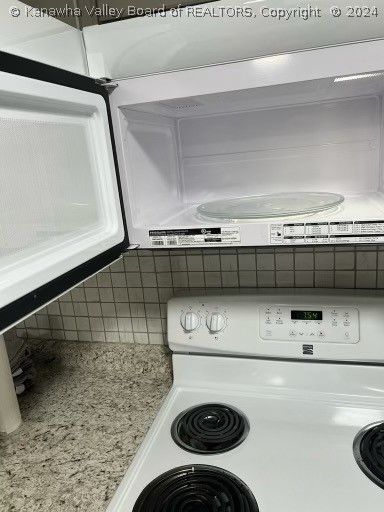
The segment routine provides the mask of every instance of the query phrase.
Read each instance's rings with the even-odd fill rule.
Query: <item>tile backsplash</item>
[[[255,248],[154,251],[144,250],[132,251],[121,259],[89,279],[17,326],[16,333],[18,337],[101,342],[119,342],[160,344],[166,341],[166,302],[179,290],[202,288],[215,290],[228,288],[273,287],[371,288],[384,288],[384,247],[371,246],[345,247],[320,246],[300,248]]]

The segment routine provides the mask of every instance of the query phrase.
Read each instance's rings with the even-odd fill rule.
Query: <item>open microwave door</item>
[[[0,52],[0,302],[0,333],[118,258],[128,245],[128,240],[113,138],[107,90],[92,79],[43,64]]]

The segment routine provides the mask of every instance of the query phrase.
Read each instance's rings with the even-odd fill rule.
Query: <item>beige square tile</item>
[[[166,303],[174,294],[174,292],[172,288],[160,288],[158,289],[159,295],[159,299],[160,303]]]
[[[103,318],[104,317],[112,317],[116,316],[116,312],[115,305],[114,303],[101,303],[101,309]]]
[[[220,271],[220,258],[219,254],[211,254],[205,255],[204,253],[203,258],[203,263],[205,272],[210,271],[216,272]]]
[[[314,285],[314,272],[312,271],[296,271],[295,274],[295,287],[313,287]]]
[[[356,269],[359,270],[376,270],[377,264],[377,253],[374,251],[357,251],[356,254]]]
[[[201,255],[188,255],[187,258],[187,268],[189,272],[196,271],[203,271],[203,259]]]
[[[62,330],[63,328],[63,321],[61,316],[50,316],[49,319],[49,324],[51,329],[54,330]]]
[[[62,315],[65,316],[74,316],[74,311],[73,304],[69,302],[64,302],[66,303],[60,303],[60,307]]]
[[[127,257],[124,257],[124,268],[126,272],[135,272],[139,271],[141,267],[139,264],[139,259],[136,253],[135,255]],[[152,258],[152,262],[153,264],[153,260]]]
[[[351,270],[355,268],[355,252],[348,251],[345,251],[341,252],[335,252],[335,269],[338,270]]]
[[[120,337],[118,332],[112,331],[114,332],[105,332],[105,341],[107,342],[116,343],[120,342]]]
[[[99,288],[100,301],[103,302],[114,302],[113,288]]]
[[[167,272],[163,272],[158,274],[157,275],[157,281],[158,287],[172,287],[173,285],[172,278],[172,274]]]
[[[159,302],[158,289],[156,288],[145,288],[143,289],[144,295],[144,302],[150,303],[150,302],[154,303],[158,303]]]
[[[148,334],[146,333],[139,333],[135,332],[134,335],[134,342],[140,344],[148,344],[149,342]]]
[[[314,247],[312,246],[303,246],[299,247],[295,247],[294,250],[295,253],[313,253],[314,251]]]
[[[256,257],[255,253],[250,253],[248,254],[239,254],[238,257],[239,270],[244,271],[251,271],[256,270]]]
[[[124,272],[124,260],[125,259],[121,258],[120,259],[113,263],[109,268],[110,272]]]
[[[169,272],[171,269],[170,260],[169,256],[157,256],[153,259],[155,259],[155,266],[156,272]]]
[[[74,317],[63,317],[63,324],[64,330],[75,330],[77,329],[75,319]]]
[[[382,289],[384,288],[384,271],[380,270],[377,274],[377,288]]]
[[[140,287],[142,286],[142,282],[141,275],[139,272],[127,272],[126,275],[126,285],[129,287]]]
[[[105,336],[105,332],[98,332],[92,331],[91,336],[92,334],[92,341],[97,342],[104,342],[106,341]]]
[[[112,287],[111,274],[109,273],[101,273],[97,274],[97,279],[98,287],[101,288],[107,287],[111,288]]]
[[[94,316],[96,317],[101,316],[101,307],[100,303],[87,303],[88,311],[89,316]]]
[[[79,341],[87,342],[91,342],[92,340],[92,333],[89,331],[78,331],[78,337]]]
[[[65,293],[59,297],[59,302],[71,302],[72,300],[71,292],[67,292]]]
[[[188,272],[188,276],[189,286],[193,288],[200,287],[205,287],[204,274],[203,272]]]
[[[32,315],[25,319],[25,326],[28,328],[37,328],[37,320],[35,315]]]
[[[36,315],[36,319],[38,328],[43,329],[48,329],[50,328],[49,317],[46,315]]]
[[[75,316],[88,316],[88,311],[87,304],[82,302],[78,302],[73,304],[74,308],[74,312]]]
[[[129,288],[128,290],[128,294],[130,302],[142,302],[144,301],[144,297],[143,290],[142,288]]]
[[[78,332],[76,331],[67,331],[66,329],[65,334],[65,339],[69,341],[78,341]]]
[[[276,271],[276,287],[294,287],[294,274],[293,270],[280,270]],[[292,263],[293,265],[293,260]]]
[[[187,270],[187,263],[186,256],[184,255],[171,255],[170,259],[171,267],[172,271],[178,272]]]
[[[99,302],[100,300],[99,292],[98,288],[84,288],[86,300],[88,302]]]
[[[239,285],[239,279],[238,272],[232,271],[225,271],[223,272],[222,273],[222,286],[225,287],[238,287]]]
[[[149,303],[145,304],[145,311],[147,318],[160,318],[160,305],[158,304],[152,303]]]
[[[96,276],[93,276],[89,278],[84,282],[84,287],[87,288],[91,288],[98,287],[97,278]]]
[[[230,272],[237,271],[238,269],[238,265],[237,254],[221,254],[220,257],[221,264],[221,268],[222,272]]]
[[[147,322],[145,318],[132,318],[132,324],[133,332],[138,333],[143,332],[141,333],[147,332]]]
[[[186,272],[173,272],[172,274],[173,282],[173,286],[178,288],[187,287],[189,286],[188,277],[188,273]]]
[[[130,305],[131,315],[129,316],[136,317],[145,317],[145,304],[143,303],[134,303]]]
[[[64,340],[65,338],[65,334],[63,330],[53,330],[51,331],[52,335],[52,339],[57,340]]]
[[[290,253],[278,253],[275,255],[276,269],[278,270],[293,271],[294,269],[294,257],[292,252]]]
[[[132,322],[130,318],[119,318],[117,319],[118,325],[118,330],[124,332],[132,332],[133,328],[132,327]]]
[[[260,270],[262,271],[257,271],[257,281],[258,287],[274,287],[275,285],[275,273],[274,271],[266,270]]]
[[[187,250],[185,251],[187,255],[195,255],[202,254],[202,249],[195,249],[187,248],[189,249],[185,249]]]
[[[127,285],[126,280],[126,274],[123,272],[114,272],[116,273],[111,273],[112,288],[113,287],[124,287]]]
[[[84,302],[85,300],[85,289],[83,288],[76,288],[71,291],[72,301],[75,302]]]
[[[40,329],[39,332],[39,338],[42,339],[51,339],[52,337],[52,333],[50,329]]]
[[[206,287],[210,288],[214,288],[221,287],[221,273],[219,272],[206,271],[205,274],[205,283]]]
[[[92,317],[88,320],[90,320],[90,327],[91,331],[104,331],[104,327],[103,318],[96,317]]]
[[[40,334],[40,330],[36,328],[28,328],[27,331],[27,337],[30,338],[39,338]]]
[[[320,253],[315,253],[315,269],[318,270],[333,270],[335,266],[335,257],[334,252],[318,252]]]
[[[379,251],[378,254],[378,270],[384,270],[384,251]],[[384,247],[383,248],[384,250]]]
[[[240,270],[239,273],[239,286],[242,287],[256,287],[257,282],[256,277],[256,270]]]
[[[164,344],[164,338],[163,334],[157,333],[149,333],[149,343],[152,344],[157,344],[161,345]]]
[[[127,302],[120,303],[116,302],[115,305],[116,311],[116,315],[119,317],[130,317],[131,315],[131,308],[139,304],[137,303],[132,303],[131,305]]]
[[[134,336],[133,332],[121,332],[119,333],[120,337],[120,342],[123,343],[134,343]]]
[[[60,309],[59,302],[55,301],[50,304],[47,305],[47,311],[49,315],[60,315],[61,313]]]
[[[103,322],[104,320],[104,325],[105,331],[118,331],[118,328],[117,319],[115,318],[104,317]]]
[[[315,286],[317,287],[328,288],[332,288],[335,286],[334,271],[332,270],[318,270],[320,271],[315,271]]]
[[[356,285],[355,283],[356,288],[363,289],[369,289],[376,288],[376,283],[377,275],[376,271],[370,270],[363,270],[361,271],[357,270],[356,273]]]
[[[259,253],[258,251],[257,256],[257,270],[260,271],[267,271],[274,270],[275,268],[275,257],[274,253]]]
[[[160,319],[156,319],[148,318],[147,320],[147,324],[148,332],[155,333],[162,333],[162,324]]]
[[[156,273],[153,273],[145,272],[141,274],[142,286],[145,287],[157,287]]]
[[[155,266],[154,259],[155,258],[146,256],[147,257],[140,257],[139,260],[140,268],[141,272],[154,272],[155,270]]]
[[[114,288],[113,290],[113,294],[115,302],[128,302],[128,289],[126,288]]]
[[[312,270],[314,267],[314,255],[311,251],[311,253],[305,253],[296,253],[295,256],[295,270]]]
[[[90,325],[89,318],[85,317],[76,317],[76,326],[78,331],[89,331],[90,329]]]

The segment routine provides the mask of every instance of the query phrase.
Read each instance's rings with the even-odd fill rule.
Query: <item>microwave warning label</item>
[[[331,244],[349,244],[362,243],[371,244],[384,242],[384,220],[373,220],[371,221],[352,221],[297,223],[280,224],[276,223],[270,225],[270,243],[274,245],[280,245]]]
[[[241,240],[239,227],[216,227],[214,228],[180,229],[170,230],[149,230],[150,247],[172,247],[195,246],[219,246],[238,245]]]

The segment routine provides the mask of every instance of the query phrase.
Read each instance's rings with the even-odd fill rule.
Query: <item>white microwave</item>
[[[109,81],[97,80],[5,53],[0,53],[0,148],[1,152],[0,197],[0,333],[118,258],[128,247],[168,248],[327,244],[384,243],[384,134],[383,102],[384,90],[384,39],[270,56],[230,63]],[[335,209],[307,216],[239,221],[207,220],[196,214],[196,206],[206,201],[246,195],[301,191],[334,191],[345,196],[345,201]]]

